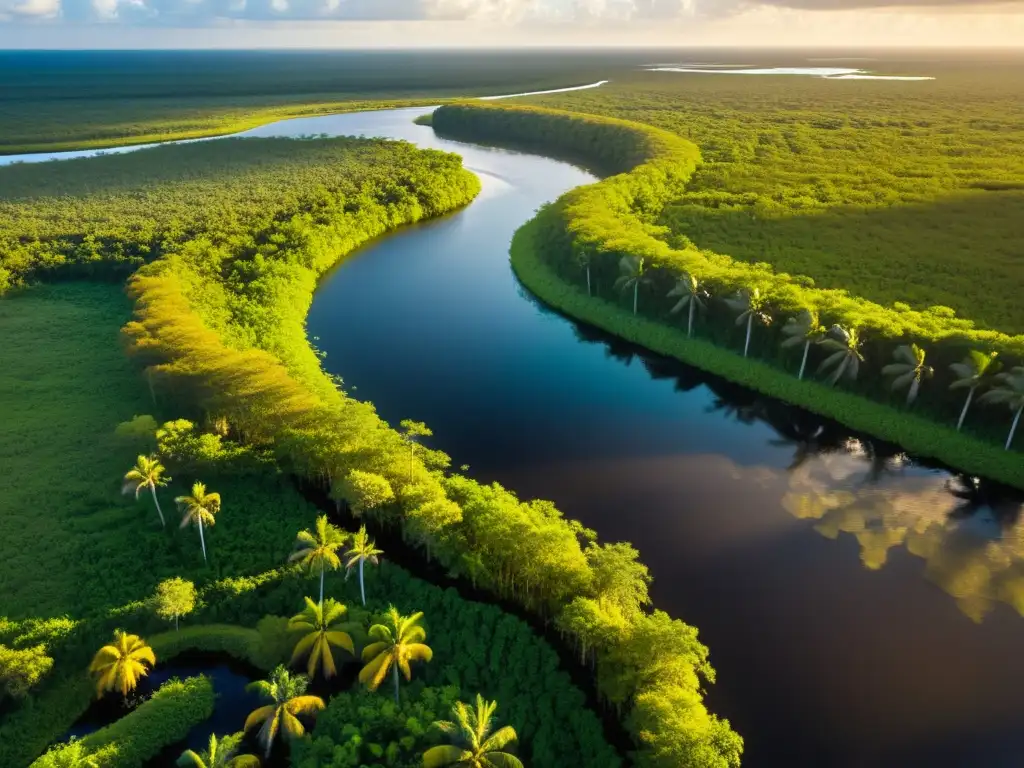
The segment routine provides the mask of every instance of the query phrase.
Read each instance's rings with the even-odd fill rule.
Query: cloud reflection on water
[[[955,599],[961,611],[978,623],[1000,603],[1005,603],[1024,615],[1024,523],[1019,500],[987,496],[983,485],[972,479],[952,479],[940,472],[900,472],[899,467],[908,461],[898,456],[891,469],[901,474],[897,483],[884,478],[876,484],[864,483],[865,471],[871,472],[862,443],[852,440],[848,451],[819,456],[793,470],[782,505],[797,518],[816,521],[814,527],[821,535],[834,540],[844,533],[854,536],[859,544],[862,564],[873,571],[885,567],[891,548],[900,547],[925,562],[925,576]]]

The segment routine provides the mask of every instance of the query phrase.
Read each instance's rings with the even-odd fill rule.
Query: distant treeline
[[[736,346],[786,368],[822,372],[833,385],[846,384],[865,396],[887,402],[922,400],[916,406],[939,422],[956,423],[969,390],[1006,392],[988,397],[998,404],[1010,404],[1010,420],[1018,410],[1017,390],[1024,386],[1024,337],[979,328],[944,306],[917,310],[905,304],[886,307],[839,290],[817,288],[809,278],[777,272],[769,264],[741,262],[687,243],[673,248],[671,233],[658,222],[666,205],[680,197],[702,157],[694,143],[665,131],[628,121],[534,108],[484,105],[448,105],[434,112],[433,125],[438,132],[462,139],[520,145],[544,145],[551,153],[576,156],[582,151],[591,153],[592,161],[618,173],[599,183],[574,189],[544,211],[531,228],[531,246],[556,277],[592,297],[595,315],[608,318],[622,307],[632,308],[637,321],[647,318],[675,328],[682,337],[694,333],[723,346]],[[949,429],[940,432],[947,446],[930,445],[934,436],[908,447],[955,462],[960,456],[974,472],[992,468],[1002,479],[1024,482],[1018,462]],[[1004,409],[976,407],[969,414],[968,426],[992,437],[996,412],[1001,436],[1010,424]],[[993,368],[951,390],[951,385],[965,378],[965,372],[951,367],[981,365],[981,357],[998,361]],[[742,362],[751,374],[738,380],[755,385],[763,378],[755,361]],[[827,413],[841,420],[850,407],[847,401]],[[770,393],[807,405],[806,399],[786,397],[776,386]],[[896,429],[868,429],[891,439]],[[862,419],[851,418],[854,427],[866,429]],[[818,399],[833,397],[822,387]],[[613,327],[627,320],[608,321]]]

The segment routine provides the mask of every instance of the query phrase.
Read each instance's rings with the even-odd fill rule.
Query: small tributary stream
[[[566,514],[597,530],[602,540],[631,540],[652,571],[654,605],[699,627],[719,676],[708,695],[710,707],[730,720],[747,741],[745,764],[756,766],[995,768],[1024,765],[1024,620],[1010,604],[1024,608],[1024,532],[1020,500],[983,482],[919,465],[894,449],[859,438],[834,424],[629,346],[551,312],[529,296],[511,273],[507,252],[511,235],[541,204],[593,178],[575,167],[536,156],[446,141],[411,121],[423,108],[286,120],[247,132],[251,136],[360,135],[400,139],[459,153],[484,182],[481,197],[455,215],[390,234],[362,250],[323,279],[308,319],[309,335],[354,396],[372,401],[391,424],[405,417],[427,422],[437,434],[432,442],[482,481],[496,480],[525,496],[553,499]]]

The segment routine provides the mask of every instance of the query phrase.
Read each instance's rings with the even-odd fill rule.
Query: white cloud
[[[59,8],[59,0],[14,0],[10,2],[4,2],[0,0],[0,17],[32,19],[43,19],[57,16]]]
[[[481,46],[587,44],[692,46],[857,44],[861,46],[915,44],[1020,44],[1024,39],[1024,0],[993,0],[981,3],[958,0],[0,0],[0,47],[60,47],[59,39],[69,39],[71,47],[204,47],[378,45]],[[139,28],[138,37],[102,36],[97,29]],[[21,28],[50,29],[49,38],[21,34]],[[170,38],[174,29],[187,30],[166,45],[154,41]],[[80,46],[70,31],[79,28],[86,37]]]

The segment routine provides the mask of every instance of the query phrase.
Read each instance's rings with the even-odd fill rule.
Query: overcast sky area
[[[977,2],[966,0],[0,0],[0,48],[67,48],[440,47],[610,45],[779,47],[798,46],[1024,46],[1024,0]]]

